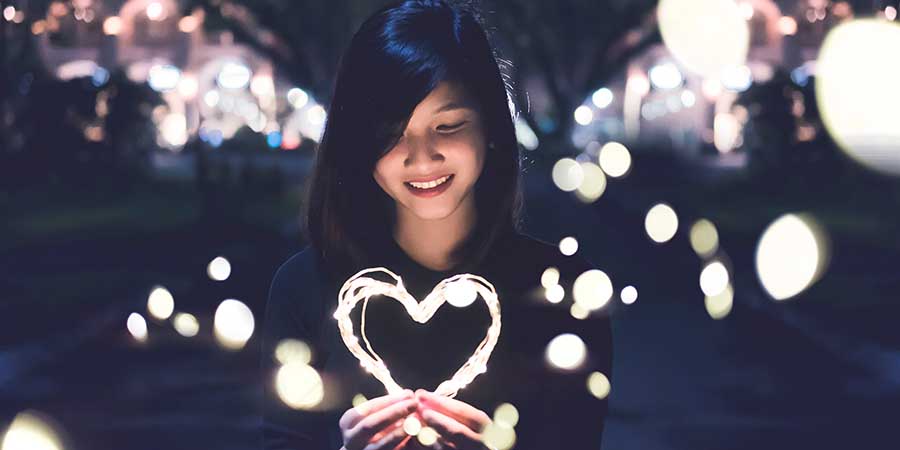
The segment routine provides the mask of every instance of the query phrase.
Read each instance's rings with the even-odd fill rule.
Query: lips
[[[414,187],[408,182],[404,182],[404,184],[410,192],[414,195],[421,197],[430,197],[438,195],[447,190],[447,189],[453,181],[456,175],[451,174],[448,179],[439,185],[428,189],[422,189]]]

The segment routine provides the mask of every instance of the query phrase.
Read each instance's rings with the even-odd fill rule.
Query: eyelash
[[[440,126],[438,127],[439,131],[442,127],[445,127],[445,131],[448,127],[451,130],[446,133],[447,134],[448,134],[454,131],[455,131],[467,122],[468,121],[464,121],[457,124],[452,125]]]

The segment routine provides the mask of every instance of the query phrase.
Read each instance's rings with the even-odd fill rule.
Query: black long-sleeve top
[[[486,278],[497,291],[503,321],[498,341],[487,364],[487,372],[479,375],[454,397],[492,415],[498,405],[509,402],[519,410],[514,449],[599,449],[609,401],[592,396],[587,387],[587,376],[597,370],[611,379],[612,343],[609,312],[604,308],[593,311],[587,319],[579,320],[570,315],[573,282],[578,275],[595,267],[579,253],[568,257],[560,253],[558,247],[519,232],[498,240],[483,263],[468,272]],[[369,399],[386,394],[384,386],[363,368],[342,341],[334,314],[342,281],[329,282],[310,245],[284,262],[276,272],[270,288],[262,332],[261,370],[264,387],[262,434],[264,450],[340,450],[342,443],[338,420],[351,405],[352,399],[359,392]],[[482,298],[461,309],[445,303],[426,325],[413,322],[399,302],[377,295],[367,302],[366,334],[374,349],[386,364],[394,379],[404,388],[434,390],[440,382],[450,377],[467,359],[485,336],[491,317]],[[274,355],[277,344],[287,338],[302,340],[312,348],[312,366],[321,374],[326,395],[314,409],[292,409],[280,400],[275,389],[276,372],[280,366]],[[401,277],[406,288],[419,302],[441,281],[457,273],[430,270],[417,262],[392,240],[379,263]],[[563,371],[550,365],[545,355],[548,342],[562,333],[576,333],[585,343],[589,354],[577,370]],[[541,281],[541,274],[549,267],[557,267],[566,298],[560,303],[548,303]],[[359,336],[361,302],[353,311],[354,331]],[[370,273],[373,278],[393,281]]]

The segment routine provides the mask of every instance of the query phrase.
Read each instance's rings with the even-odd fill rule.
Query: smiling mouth
[[[414,195],[421,196],[431,196],[440,194],[448,188],[455,176],[455,174],[444,177],[447,179],[436,186],[432,183],[416,183],[419,187],[414,186],[411,182],[404,182],[404,184]]]

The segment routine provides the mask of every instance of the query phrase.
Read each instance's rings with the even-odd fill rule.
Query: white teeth
[[[408,183],[415,187],[422,189],[427,189],[432,188],[441,184],[445,182],[449,179],[449,175],[431,182],[424,183],[410,182]]]

